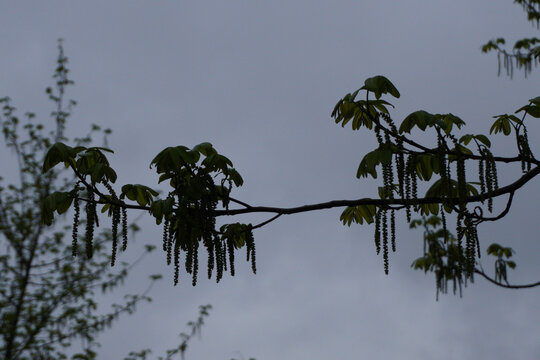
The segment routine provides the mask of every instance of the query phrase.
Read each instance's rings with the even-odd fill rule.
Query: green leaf
[[[491,143],[487,136],[480,134],[479,134],[475,136],[475,138],[489,148],[490,146],[491,148]]]
[[[172,213],[174,204],[174,198],[167,198],[165,199],[159,199],[154,201],[150,206],[150,212],[155,218],[158,225],[161,223],[162,219]]]
[[[364,85],[361,89],[367,90],[373,92],[375,95],[376,99],[380,99],[381,95],[388,93],[394,97],[399,98],[400,94],[396,87],[392,83],[392,82],[385,77],[380,75],[365,79]]]
[[[110,203],[109,205],[108,203],[104,205],[101,210],[101,213],[105,213],[106,212],[110,209],[111,209]]]
[[[381,163],[382,156],[379,155],[380,149],[378,148],[366,154],[361,161],[358,168],[356,176],[358,178],[362,177],[366,177],[370,174],[373,178],[377,178],[376,166]]]
[[[450,113],[446,114],[436,114],[435,116],[438,120],[442,121],[441,126],[444,130],[446,134],[450,134],[452,130],[454,125],[456,125],[459,129],[466,124],[465,123],[461,118],[460,118]]]
[[[376,214],[376,206],[374,205],[360,205],[358,206],[357,207],[357,212],[365,219],[368,224],[371,224],[374,220],[374,218]]]
[[[229,168],[226,175],[228,175],[235,185],[235,186],[239,187],[243,185],[243,179],[239,173],[233,168]]]
[[[346,207],[342,213],[340,217],[340,221],[345,225],[350,226],[353,222],[357,224],[363,224],[365,220],[367,224],[373,223],[376,212],[376,206],[372,205],[358,205],[360,206]]]
[[[512,256],[513,251],[512,248],[509,247],[505,247],[501,250],[503,250],[503,255],[507,258],[513,257]]]
[[[85,149],[84,147],[79,147],[73,148],[62,143],[58,142],[53,145],[48,151],[44,159],[43,166],[43,172],[46,172],[55,166],[59,163],[72,164],[74,163],[74,158],[76,157],[77,153]]]
[[[430,203],[432,204],[421,204],[420,206],[421,214],[424,215],[431,215],[429,214],[437,215],[439,212],[439,204],[435,203]]]
[[[120,197],[121,198],[127,197],[129,199],[137,202],[140,206],[144,206],[150,204],[154,201],[153,197],[158,195],[158,192],[146,186],[138,184],[127,184],[122,187],[122,191]]]
[[[463,143],[464,145],[468,145],[471,140],[472,140],[474,136],[471,134],[466,134],[468,135],[464,135],[459,139],[459,143]]]
[[[378,100],[371,100],[368,102],[364,100],[360,101],[360,103],[366,103],[366,106],[370,106],[375,108],[379,111],[388,114],[390,113],[385,105],[390,105],[388,106],[394,107],[392,104],[384,100],[380,99]]]
[[[207,142],[203,142],[193,147],[192,151],[194,151],[198,152],[206,157],[213,154],[216,154],[217,152],[213,147],[211,143]]]
[[[537,106],[540,106],[540,96],[536,97],[532,99],[529,100],[531,103]]]
[[[432,158],[436,158],[433,156],[428,154],[424,154],[416,157],[416,171],[418,176],[421,180],[428,181],[430,180],[433,174],[434,170],[432,164],[433,164],[432,159]]]
[[[499,254],[502,250],[502,248],[499,244],[495,243],[492,243],[486,250],[488,255],[500,256],[499,255]]]
[[[511,121],[517,124],[521,124],[521,120],[513,115],[504,114],[502,115],[497,115],[492,117],[496,119],[492,125],[490,129],[490,134],[494,133],[496,134],[500,132],[507,136],[511,133]],[[522,110],[518,110],[517,112]]]
[[[55,210],[59,215],[65,213],[70,207],[72,203],[73,198],[70,192],[57,192],[59,191],[53,193],[46,197],[42,203],[42,219],[43,223],[47,225],[51,225],[54,218],[54,214]]]
[[[412,129],[416,126],[421,130],[424,131],[428,126],[431,127],[435,125],[440,125],[443,129],[447,127],[447,125],[436,117],[436,116],[427,112],[423,110],[419,110],[412,113],[407,116],[403,121],[400,126],[399,131],[400,134],[405,133],[410,133]]]
[[[91,175],[91,180],[96,183],[104,179],[114,182],[116,179],[116,173],[109,166],[109,162],[103,152],[98,148],[90,148],[85,151],[78,154],[79,155],[75,165],[78,172],[84,175]]]
[[[466,184],[467,196],[475,196],[479,194],[479,192],[475,185],[480,185],[480,183],[474,182],[467,182]]]
[[[184,146],[177,146],[175,147],[168,147],[161,151],[151,162],[150,166],[154,165],[158,174],[161,174],[167,172],[175,172],[184,167],[188,165],[194,165],[199,159],[195,157],[194,153],[190,153],[188,148]]]
[[[93,166],[93,168],[91,172],[91,179],[94,183],[98,183],[102,181],[103,180],[107,180],[113,183],[117,180],[117,175],[115,171],[109,166],[105,164],[99,163],[98,163]]]
[[[540,106],[536,105],[526,105],[516,111],[516,113],[523,111],[526,111],[527,114],[535,118],[540,118]]]
[[[114,151],[108,148],[102,147],[91,147],[86,150],[91,151],[95,150],[102,151],[103,151],[111,153],[114,153]]]
[[[226,173],[228,169],[228,167],[233,165],[231,161],[226,157],[222,155],[215,153],[214,153],[205,158],[202,162],[201,165],[206,167],[209,171],[213,171],[220,170],[224,173]]]
[[[383,100],[373,100],[369,101],[363,100],[355,101],[356,95],[360,89],[359,89],[352,94],[348,94],[336,104],[331,116],[335,119],[336,124],[341,123],[342,127],[345,127],[352,119],[352,130],[358,130],[363,126],[371,130],[373,125],[372,118],[377,117],[377,110],[382,112],[389,113],[385,105],[393,105]]]
[[[468,145],[472,139],[475,139],[483,144],[488,147],[492,146],[490,141],[486,136],[481,134],[477,135],[469,134],[465,134],[467,135],[463,135],[459,140],[459,143],[461,143],[465,145]]]
[[[235,248],[240,248],[245,245],[248,232],[248,227],[251,225],[239,223],[233,223],[231,224],[226,224],[220,227],[220,232],[223,234],[223,238],[232,240]]]

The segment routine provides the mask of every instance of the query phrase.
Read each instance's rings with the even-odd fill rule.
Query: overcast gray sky
[[[158,180],[147,164],[165,146],[191,146],[207,140],[231,159],[246,183],[234,196],[254,205],[293,206],[331,200],[376,196],[377,182],[355,179],[356,168],[364,153],[376,146],[371,134],[337,127],[329,116],[339,97],[362,86],[364,79],[381,73],[391,79],[402,93],[391,116],[398,121],[419,108],[435,113],[452,112],[467,121],[471,132],[488,131],[493,115],[512,112],[539,94],[540,69],[526,79],[518,72],[513,80],[497,76],[497,58],[481,54],[480,46],[491,38],[505,36],[510,41],[539,34],[526,20],[523,11],[509,1],[284,1],[2,1],[0,8],[0,96],[9,95],[21,112],[34,110],[44,121],[51,110],[43,89],[50,84],[57,54],[56,38],[64,38],[75,85],[70,96],[79,102],[67,131],[72,137],[84,134],[93,122],[114,129],[108,143],[116,152],[111,159],[120,176],[119,183],[143,183],[153,187]],[[100,339],[102,359],[122,359],[129,351],[150,347],[156,355],[177,344],[187,321],[196,318],[198,304],[214,305],[201,338],[190,344],[187,359],[229,359],[240,354],[259,359],[540,359],[539,290],[508,291],[488,284],[480,278],[460,297],[444,296],[436,303],[433,276],[410,270],[410,263],[422,254],[422,232],[408,230],[404,216],[399,216],[398,252],[390,256],[390,276],[384,276],[382,259],[375,254],[371,226],[344,228],[339,221],[340,209],[284,217],[256,232],[258,275],[251,274],[248,263],[238,262],[237,277],[226,276],[220,284],[202,278],[194,289],[186,275],[175,288],[172,284],[172,268],[166,268],[163,253],[156,253],[137,269],[126,286],[129,291],[143,290],[149,273],[164,272],[165,278],[153,291],[153,303],[141,305],[135,315],[125,318]],[[512,213],[501,222],[480,228],[483,251],[491,241],[515,248],[518,267],[509,277],[515,284],[536,281],[540,278],[538,231],[539,180],[535,179],[517,195]],[[147,217],[139,221],[143,229],[124,258],[134,257],[143,243],[160,243],[160,229]],[[533,149],[540,141],[539,124],[533,124],[529,132]],[[502,154],[512,147],[497,137],[496,151]],[[501,172],[503,180],[510,181],[516,168]],[[485,268],[492,272],[492,261],[483,258]],[[235,221],[253,221],[261,217],[246,217]]]

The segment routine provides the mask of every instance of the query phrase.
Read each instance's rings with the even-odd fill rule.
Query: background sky
[[[391,116],[398,122],[411,112],[422,109],[434,113],[452,112],[468,122],[467,133],[488,131],[493,115],[512,112],[539,94],[539,69],[526,78],[517,71],[513,80],[497,74],[497,57],[480,53],[480,46],[491,38],[505,36],[509,43],[523,37],[538,36],[538,30],[526,22],[524,12],[510,1],[292,1],[127,1],[1,1],[0,6],[0,96],[10,95],[20,112],[33,111],[45,122],[52,108],[43,90],[50,85],[57,54],[56,39],[63,38],[75,85],[69,95],[79,103],[68,126],[69,136],[83,136],[93,122],[114,129],[108,145],[116,151],[111,160],[119,175],[118,183],[140,183],[157,187],[157,176],[147,167],[154,156],[166,146],[192,146],[207,140],[232,160],[246,182],[233,196],[251,204],[287,207],[338,199],[375,198],[378,182],[355,179],[356,168],[363,155],[377,145],[371,133],[337,126],[329,116],[338,98],[362,86],[365,78],[380,74],[387,76],[402,93]],[[248,263],[238,261],[236,277],[227,276],[218,284],[202,277],[194,288],[186,275],[173,287],[173,269],[165,266],[165,254],[157,251],[135,270],[126,286],[126,291],[143,291],[150,273],[163,272],[165,277],[152,291],[153,303],[140,305],[136,314],[124,318],[101,338],[101,359],[121,359],[130,351],[150,347],[156,356],[179,343],[178,333],[186,330],[185,323],[197,317],[198,304],[214,305],[200,339],[190,343],[186,359],[222,359],[255,357],[259,360],[280,359],[540,359],[539,289],[515,291],[498,288],[479,278],[461,297],[448,295],[436,302],[434,277],[410,269],[411,262],[422,254],[422,231],[409,230],[403,213],[398,218],[398,251],[390,256],[390,275],[384,276],[382,258],[375,254],[372,226],[343,227],[339,221],[340,209],[285,216],[256,232],[258,274],[251,274]],[[483,251],[493,241],[515,248],[518,268],[509,275],[512,283],[536,282],[540,276],[538,230],[539,179],[535,179],[516,195],[511,214],[500,222],[479,228]],[[160,246],[161,231],[147,215],[138,222],[142,229],[121,259],[133,259],[147,242]],[[496,137],[495,153],[511,155],[512,144]],[[529,133],[534,152],[540,140],[540,127],[532,121]],[[516,166],[501,171],[501,184],[506,184],[520,171]],[[484,268],[492,275],[493,261],[483,257]],[[230,221],[261,221],[265,217],[234,218]],[[435,141],[427,135],[420,139],[432,147]],[[120,298],[105,298],[102,307]],[[9,156],[3,146],[0,151],[2,158]]]

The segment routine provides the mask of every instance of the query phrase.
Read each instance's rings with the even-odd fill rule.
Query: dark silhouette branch
[[[387,134],[393,137],[394,139],[399,140],[423,151],[420,152],[406,149],[407,152],[417,154],[423,154],[428,153],[434,155],[438,155],[438,150],[429,148],[418,143],[404,136],[394,132],[386,127],[377,119],[372,116],[367,110],[363,112]],[[540,166],[540,162],[539,160],[519,155],[514,157],[507,157],[493,156],[493,160],[497,162],[509,163],[527,161]],[[448,155],[460,156],[469,160],[480,160],[485,158],[482,155],[466,154],[449,150],[445,152]],[[524,118],[526,114],[522,117]]]
[[[496,221],[502,218],[507,215],[511,207],[512,202],[513,200],[514,192],[512,191],[509,196],[506,207],[505,208],[500,214],[494,217],[484,217],[482,208],[478,206],[476,208],[475,206],[475,211],[471,215],[475,220],[479,222],[488,221]]]
[[[540,281],[534,283],[521,285],[515,285],[505,284],[497,281],[493,279],[487,275],[481,270],[475,268],[474,272],[477,274],[481,275],[483,277],[487,280],[496,285],[504,288],[515,289],[534,288],[532,287],[540,286]]]
[[[282,214],[278,214],[273,217],[263,222],[256,225],[251,228],[252,230],[258,228],[262,227],[275,220],[281,216],[282,216]]]
[[[342,207],[366,205],[373,205],[381,207],[399,206],[403,206],[407,205],[412,206],[426,204],[445,204],[454,205],[466,203],[480,202],[491,198],[495,198],[507,194],[511,194],[504,211],[496,217],[484,219],[494,221],[501,218],[508,213],[511,205],[514,192],[525,185],[529,181],[540,173],[540,166],[537,166],[514,182],[508,185],[491,192],[467,197],[463,199],[457,198],[430,197],[426,198],[410,199],[386,199],[364,198],[353,200],[334,200],[326,202],[289,208],[258,206],[252,206],[235,199],[234,202],[238,203],[246,207],[242,209],[215,210],[215,216],[230,216],[253,213],[274,213],[280,215],[287,215],[312,211]],[[100,192],[96,191],[97,194],[101,199],[95,202],[99,204],[105,204],[110,203],[127,209],[131,209],[149,211],[151,207],[129,204],[120,201],[107,198]],[[81,174],[76,173],[83,183],[87,184]],[[78,199],[87,202],[91,200],[79,197]],[[257,227],[261,227],[269,222],[257,225]],[[275,216],[271,221],[278,219]]]
[[[232,202],[236,203],[243,206],[247,208],[251,208],[252,206],[242,201],[238,200],[234,198],[228,197],[228,199]]]
[[[285,208],[258,206],[254,206],[248,209],[219,210],[215,211],[216,216],[235,215],[251,213],[264,212],[286,215],[311,211],[340,207],[366,205],[384,206],[397,205],[407,205],[436,204],[453,204],[479,202],[490,198],[494,198],[506,194],[512,193],[523,186],[534,177],[540,173],[540,167],[536,167],[525,174],[513,183],[498,189],[489,193],[466,197],[465,199],[436,197],[412,199],[381,199],[365,198],[354,200],[335,200],[327,202],[290,208]]]

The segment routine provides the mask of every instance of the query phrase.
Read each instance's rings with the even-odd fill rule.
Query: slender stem
[[[246,203],[236,199],[229,197],[229,199],[230,201],[238,204],[243,206],[247,208],[251,208],[252,206]]]
[[[477,274],[481,275],[483,277],[487,280],[496,285],[504,288],[515,289],[534,288],[532,287],[540,286],[540,281],[534,283],[521,285],[513,285],[501,283],[491,278],[487,275],[481,270],[475,268],[474,272]]]
[[[437,155],[437,149],[431,149],[420,144],[402,135],[395,133],[383,125],[366,111],[365,113],[369,116],[372,121],[378,124],[383,131],[397,140],[400,140],[423,151],[417,152],[410,150],[408,151],[412,153],[422,154],[427,153]],[[494,156],[493,159],[494,161],[507,163],[518,162],[523,161],[522,156],[521,155],[513,157],[506,157]],[[469,159],[474,160],[480,160],[484,158],[480,155],[458,153],[451,150],[447,151],[447,155],[459,155],[463,157],[467,160]],[[540,161],[535,159],[526,159],[528,160],[536,165],[540,165]]]
[[[214,212],[215,216],[230,216],[244,214],[265,212],[285,215],[341,207],[367,205],[373,205],[381,207],[387,207],[391,205],[407,205],[411,206],[425,204],[448,204],[453,205],[465,202],[466,203],[480,202],[489,198],[494,198],[506,194],[510,194],[514,192],[540,173],[540,166],[539,166],[526,173],[513,183],[498,189],[488,194],[481,194],[464,198],[466,199],[454,198],[432,197],[413,199],[386,199],[364,198],[353,200],[334,200],[326,202],[289,208],[258,206],[250,206],[242,209],[218,210]],[[103,204],[110,203],[128,209],[133,209],[149,211],[149,206],[132,205],[106,198],[103,194],[93,187],[97,193],[101,198],[97,203]],[[77,175],[86,186],[87,183],[82,175],[73,169]],[[78,198],[83,201],[89,201],[88,199]]]
[[[444,204],[457,204],[461,202],[469,203],[482,201],[490,197],[495,197],[514,192],[540,173],[540,167],[536,167],[513,183],[504,187],[498,189],[489,194],[483,194],[466,197],[465,199],[436,197],[412,199],[381,199],[365,198],[354,200],[335,200],[327,202],[290,208],[285,208],[258,206],[254,206],[248,209],[220,210],[215,211],[216,216],[229,215],[236,215],[249,213],[264,212],[283,214],[285,215],[332,208],[349,206],[370,205],[382,206],[397,205]]]
[[[262,227],[275,220],[281,216],[283,214],[278,214],[263,222],[256,225],[251,228],[252,230],[258,228]]]

